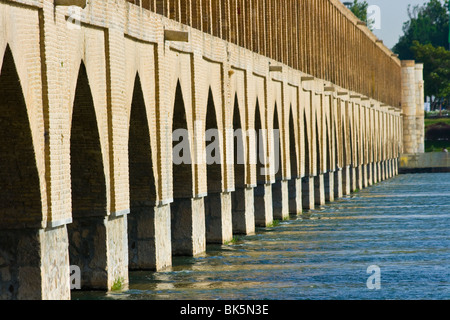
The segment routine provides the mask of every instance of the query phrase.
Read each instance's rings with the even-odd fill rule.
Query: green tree
[[[450,79],[450,52],[445,48],[448,48],[449,36],[449,0],[430,0],[422,6],[408,7],[409,21],[405,22],[403,28],[403,34],[399,39],[398,43],[394,46],[393,51],[398,54],[401,60],[413,60],[424,63],[425,95],[432,98],[431,107],[434,111],[438,105],[440,108],[448,106],[450,91],[449,83]]]
[[[374,21],[370,20],[368,20],[367,12],[369,4],[365,1],[359,2],[359,0],[355,0],[352,2],[346,2],[344,3],[352,12],[357,18],[366,23],[369,29],[373,31],[373,25]]]
[[[436,109],[436,105],[440,107],[447,106],[450,99],[450,52],[443,47],[435,47],[431,44],[422,44],[417,41],[413,41],[411,48],[411,50],[416,61],[424,63],[424,70],[425,92],[425,96],[434,96],[436,100],[432,101],[432,109]]]
[[[430,44],[436,47],[442,46],[440,47],[448,48],[449,35],[449,21],[448,4],[449,0],[431,0],[422,6],[408,6],[408,10],[409,20],[403,24],[403,34],[396,45],[394,46],[393,51],[398,54],[401,60],[415,60],[415,56],[412,50],[413,42],[417,41],[422,44]]]

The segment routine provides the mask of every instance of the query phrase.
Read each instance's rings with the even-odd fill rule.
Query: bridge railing
[[[394,107],[400,107],[401,95],[401,64],[397,57],[359,20],[338,0],[126,0],[152,11],[260,54],[316,77],[326,80],[346,89],[365,95]]]

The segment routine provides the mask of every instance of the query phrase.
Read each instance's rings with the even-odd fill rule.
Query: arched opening
[[[311,155],[310,154],[311,151],[310,146],[310,137],[311,139],[308,129],[306,111],[305,111],[303,119],[304,126],[304,135],[303,133],[304,141],[304,148],[305,152],[304,156],[305,174],[306,177],[309,177],[311,175],[310,168]]]
[[[172,153],[173,159],[172,163],[173,195],[174,200],[171,206],[171,228],[172,250],[173,255],[178,256],[190,256],[194,253],[193,232],[193,201],[193,180],[190,135],[188,131],[187,115],[180,82],[178,82],[176,89],[173,116],[172,135],[173,139],[172,148]]]
[[[326,154],[324,155],[326,158],[326,171],[324,174],[324,178],[325,200],[328,201],[334,201],[334,162],[333,164],[334,149],[332,149],[331,139],[330,138],[331,132],[329,129],[329,122],[327,117],[325,117],[325,150]]]
[[[298,167],[297,146],[295,132],[295,126],[293,114],[292,105],[291,104],[289,112],[289,148],[290,170],[290,175],[291,177],[288,183],[289,201],[289,213],[296,214],[294,215],[301,213],[301,182],[298,180],[300,176],[298,171]]]
[[[0,225],[8,228],[39,227],[42,220],[42,209],[39,178],[36,164],[36,160],[27,108],[23,94],[19,77],[17,73],[12,53],[7,45],[0,75],[0,189]]]
[[[230,194],[222,193],[222,165],[220,139],[221,132],[219,133],[216,109],[211,88],[210,87],[208,95],[205,129],[207,173],[207,184],[208,196],[204,199],[206,224],[206,239],[208,243],[217,243],[221,244],[226,241],[232,239],[231,218],[231,204],[224,205],[227,201],[231,202],[231,198]]]
[[[314,126],[311,122],[309,127],[308,122],[307,114],[305,109],[303,116],[303,124],[304,130],[303,134],[304,152],[304,165],[305,175],[302,179],[302,205],[303,209],[314,209],[314,179],[312,169],[312,156],[313,146],[312,135]]]
[[[73,106],[70,147],[71,163],[72,209],[73,224],[68,225],[69,243],[69,254],[70,264],[80,266],[81,274],[81,288],[98,289],[107,288],[107,284],[106,229],[104,221],[107,211],[106,185],[99,131],[98,130],[96,113],[85,66],[81,63],[79,71]]]
[[[290,166],[291,180],[297,179],[299,177],[298,170],[297,148],[296,149],[297,146],[295,136],[295,130],[293,114],[292,109],[292,105],[289,112],[289,140],[290,142],[289,146]]]
[[[329,131],[328,120],[326,117],[325,122],[325,137],[326,163],[326,169],[327,171],[331,171],[332,169],[332,156],[333,158],[332,152],[335,150],[331,150],[330,132]]]
[[[173,163],[172,167],[173,171],[173,199],[192,198],[193,192],[192,160],[190,145],[190,136],[188,131],[187,118],[180,81],[178,83],[176,89],[173,117],[173,122],[172,126],[173,130],[173,141],[172,145],[173,155]]]
[[[347,141],[346,136],[347,138],[347,133],[348,127],[346,126],[342,128],[342,133],[341,137],[342,147],[341,146],[342,154],[342,163],[343,167],[346,167],[348,164],[348,156],[347,151],[348,153]],[[346,118],[344,117],[342,117],[342,123],[344,124],[346,120]]]
[[[266,161],[267,157],[266,154],[265,145],[267,137],[267,133],[263,133],[260,110],[259,102],[257,99],[256,103],[255,116],[255,132],[256,140],[255,138],[256,146],[256,170],[257,184],[266,184]]]
[[[323,162],[326,155],[322,153],[323,147],[322,143],[326,143],[323,138],[327,139],[323,135],[323,129],[322,125],[319,121],[318,117],[316,117],[316,121],[314,125],[316,132],[316,175],[314,178],[314,198],[315,204],[319,205],[323,205],[325,202],[324,174]]]
[[[277,105],[276,103],[274,108],[273,123],[273,127],[274,151],[274,170],[276,181],[280,181],[282,178],[282,167],[283,169],[282,160],[282,141],[279,118]]]
[[[263,130],[262,126],[260,108],[258,100],[256,101],[255,116],[255,133],[256,137],[255,141],[256,145],[256,175],[257,185],[254,189],[254,207],[255,225],[257,226],[264,227],[273,222],[272,192],[272,185],[266,185],[268,175],[270,174],[269,170],[270,161],[266,152],[266,144],[269,137],[267,129]]]
[[[245,188],[245,158],[244,139],[244,133],[242,127],[241,121],[241,117],[238,100],[237,94],[236,94],[234,102],[233,120],[234,138],[234,168],[235,188]]]
[[[273,158],[274,163],[270,163],[271,166],[275,175],[275,181],[272,185],[272,195],[273,217],[280,220],[284,219],[283,212],[283,197],[282,174],[282,155],[281,157],[282,148],[281,144],[282,140],[280,128],[277,104],[275,103],[273,118],[273,133],[272,131],[274,153]]]
[[[316,117],[316,122],[314,126],[316,131],[316,155],[316,163],[317,175],[321,174],[322,173],[322,169],[321,162],[322,161],[321,156],[322,156],[321,151],[321,141],[322,137],[320,134],[319,128],[319,124]]]
[[[232,223],[233,233],[238,234],[249,234],[254,232],[255,222],[254,223],[253,200],[253,189],[246,190],[245,172],[246,168],[245,162],[246,160],[244,143],[247,136],[242,127],[241,114],[237,95],[236,93],[234,102],[233,119],[234,141],[234,172],[235,190],[232,194]],[[251,203],[251,210],[249,207],[247,203]]]
[[[207,160],[207,183],[208,193],[219,193],[222,191],[221,158],[221,153],[219,135],[215,105],[211,89],[209,90],[208,99],[206,117],[206,152]]]
[[[0,261],[1,268],[0,277],[0,297],[13,300],[21,298],[30,299],[41,299],[39,289],[40,282],[38,273],[41,268],[41,264],[38,232],[42,222],[42,208],[39,178],[29,118],[20,80],[15,65],[13,56],[9,46],[7,46],[0,72]],[[37,276],[28,282],[22,278],[24,269]]]
[[[154,216],[156,201],[156,188],[153,168],[154,164],[152,156],[150,133],[146,108],[139,75],[136,75],[131,106],[129,125],[128,150],[129,164],[130,215],[128,217],[129,265],[130,270],[137,269],[154,269],[156,264],[154,248],[155,228]]]

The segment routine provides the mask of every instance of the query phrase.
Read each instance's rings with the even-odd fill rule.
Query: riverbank
[[[450,172],[450,156],[448,152],[431,152],[433,153],[413,154],[405,154],[401,155],[399,163],[399,174],[414,173],[429,173]]]

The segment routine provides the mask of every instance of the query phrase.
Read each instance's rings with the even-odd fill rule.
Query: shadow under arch
[[[127,218],[128,228],[129,268],[132,270],[155,270],[157,264],[155,250],[155,237],[157,225],[155,219],[155,209],[157,196],[154,169],[156,163],[153,159],[150,136],[150,132],[145,101],[139,74],[137,73],[135,77],[129,124],[128,150],[129,166],[130,213]]]
[[[0,226],[8,228],[40,227],[42,220],[42,208],[40,182],[37,166],[30,123],[21,84],[10,47],[7,44],[0,75],[0,191]]]
[[[22,299],[41,299],[41,293],[36,286],[40,281],[38,272],[41,268],[40,237],[38,231],[41,227],[43,215],[41,197],[40,181],[28,112],[22,88],[11,49],[7,44],[0,72],[0,254],[1,266],[3,275],[8,274],[8,277],[0,275],[0,297],[11,300]],[[28,277],[22,277],[25,269],[30,272],[36,272],[36,277],[31,281],[27,281]]]
[[[290,180],[288,181],[289,209],[289,213],[293,215],[297,215],[302,212],[301,195],[301,183],[299,171],[299,158],[301,153],[298,149],[298,144],[296,138],[295,130],[296,128],[295,123],[299,124],[298,121],[294,122],[293,109],[292,104],[289,109],[289,149],[290,171]],[[298,137],[300,140],[300,135]]]
[[[172,162],[173,194],[174,200],[171,205],[171,226],[172,254],[175,256],[194,256],[206,249],[205,235],[203,199],[194,199],[193,188],[193,179],[190,135],[188,131],[187,115],[180,82],[178,81],[176,89],[173,113],[173,123]]]
[[[269,163],[268,154],[267,156],[266,148],[268,136],[268,131],[262,127],[261,114],[261,110],[258,98],[256,101],[255,116],[254,114],[255,120],[254,124],[256,139],[255,138],[256,148],[256,178],[257,184],[254,190],[254,208],[255,226],[260,227],[265,227],[269,225],[273,222],[272,189],[272,186],[267,182],[268,174],[267,170]]]
[[[79,69],[73,107],[70,144],[71,166],[72,208],[72,214],[73,222],[67,226],[69,238],[69,259],[71,265],[76,265],[80,268],[82,289],[108,289],[107,242],[107,232],[104,219],[107,215],[107,200],[106,183],[100,138],[96,112],[85,65],[82,61]]]
[[[312,140],[314,127],[317,127],[311,123],[308,124],[307,112],[308,111],[304,110],[303,117],[303,125],[304,129],[303,140],[304,148],[305,152],[304,157],[304,169],[305,175],[302,179],[302,208],[309,210],[314,209],[314,177],[312,169],[313,169],[312,156],[313,147],[314,145]]]
[[[275,181],[272,185],[272,198],[273,214],[273,218],[279,220],[283,220],[287,218],[288,214],[288,209],[285,197],[288,197],[286,186],[287,188],[286,181],[282,181],[283,177],[283,160],[282,151],[283,149],[282,142],[284,139],[282,137],[282,132],[279,119],[282,119],[283,116],[279,117],[277,104],[276,102],[274,107],[273,122],[273,132],[270,134],[273,138],[273,150],[274,154],[271,158],[275,162],[270,164],[272,170],[274,171]],[[282,126],[284,121],[281,121]]]
[[[204,198],[206,233],[206,239],[207,243],[218,244],[222,244],[232,239],[232,230],[231,195],[227,192],[223,192],[222,177],[222,156],[221,135],[223,138],[223,133],[219,131],[217,113],[212,91],[210,86],[208,94],[208,98],[206,114],[205,134],[206,146],[206,158],[207,184],[208,196]]]
[[[250,163],[250,159],[246,159],[246,154],[248,147],[245,146],[247,139],[249,139],[248,133],[242,125],[242,120],[239,102],[237,94],[235,96],[233,110],[233,127],[234,133],[233,137],[234,141],[233,145],[234,149],[234,171],[235,191],[231,193],[232,199],[232,223],[233,233],[246,235],[255,233],[255,228],[253,191],[252,188],[247,188],[246,179],[246,171],[247,167],[246,162]]]

